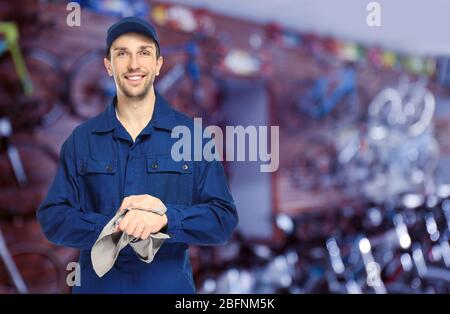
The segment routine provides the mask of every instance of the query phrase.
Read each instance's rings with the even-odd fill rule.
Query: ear
[[[108,60],[105,56],[104,61],[104,65],[107,71],[109,76],[113,76],[112,68],[110,60]]]
[[[156,64],[156,76],[159,76],[161,68],[162,68],[163,62],[164,61],[162,56],[161,56],[157,59]]]

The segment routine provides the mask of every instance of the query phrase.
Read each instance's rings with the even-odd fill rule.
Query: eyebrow
[[[147,48],[154,49],[154,47],[150,45],[143,45],[139,47],[140,50],[145,49],[149,49]],[[125,47],[117,47],[113,49],[114,51],[118,50],[121,51],[125,51],[129,49]]]

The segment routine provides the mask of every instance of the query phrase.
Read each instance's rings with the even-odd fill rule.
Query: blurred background
[[[133,15],[149,20],[157,26],[165,63],[155,86],[176,108],[193,117],[202,117],[204,125],[280,126],[280,167],[275,173],[260,173],[258,162],[224,162],[230,186],[238,207],[241,224],[228,245],[216,247],[191,247],[191,260],[199,293],[450,293],[450,42],[447,37],[449,3],[443,0],[428,2],[378,0],[381,26],[369,26],[367,20],[373,10],[368,1],[285,0],[217,1],[196,0],[170,1],[131,0],[77,1],[81,6],[81,26],[67,25],[68,1],[0,1],[0,293],[70,293],[66,280],[68,263],[77,261],[77,251],[52,245],[45,238],[34,215],[55,174],[61,144],[77,125],[103,111],[114,94],[114,82],[107,76],[103,66],[105,31],[117,18]]]

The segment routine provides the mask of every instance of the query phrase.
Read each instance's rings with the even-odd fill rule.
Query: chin
[[[132,98],[143,99],[147,96],[149,91],[142,90],[144,91],[137,92],[133,92],[127,91],[124,93],[128,98]]]

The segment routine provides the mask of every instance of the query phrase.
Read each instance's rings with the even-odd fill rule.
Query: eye
[[[125,54],[125,52],[124,51],[120,51],[115,55],[118,56],[124,56]]]
[[[143,50],[142,52],[141,50],[141,54],[145,56],[150,56],[151,54],[151,52],[147,50]]]

